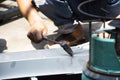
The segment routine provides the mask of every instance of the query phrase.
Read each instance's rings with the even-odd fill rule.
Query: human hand
[[[40,23],[41,22],[32,24],[28,33],[27,36],[30,40],[36,43],[38,43],[42,41],[44,36],[45,38],[47,35],[47,29],[45,25]]]

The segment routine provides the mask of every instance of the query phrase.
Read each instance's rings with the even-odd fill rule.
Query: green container
[[[115,47],[115,41],[113,33],[110,39],[101,38],[96,35],[97,34],[92,34],[91,40],[91,44],[90,53],[89,61],[85,70],[83,70],[82,79],[83,80],[116,80],[116,77],[119,80],[120,78],[120,57],[116,54]]]
[[[117,56],[115,49],[115,40],[113,36],[111,39],[108,39],[98,37],[95,33],[94,35],[93,33],[91,41],[90,59],[89,58],[90,65],[89,65],[92,69],[102,72],[109,73],[113,73],[113,74],[115,73],[120,74],[120,60],[119,56]]]

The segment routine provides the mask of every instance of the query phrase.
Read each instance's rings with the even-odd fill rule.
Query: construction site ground
[[[17,52],[24,51],[33,50],[44,49],[45,44],[47,43],[46,41],[42,41],[41,43],[36,44],[32,42],[27,38],[27,34],[29,30],[29,24],[25,18],[23,17],[19,17],[21,18],[13,19],[12,19],[3,23],[1,22],[2,24],[0,26],[0,52],[2,53]],[[39,13],[45,24],[48,28],[48,37],[52,39],[53,39],[58,36],[56,32],[54,32],[58,29],[57,28],[52,21],[45,16],[41,13],[39,11]],[[89,28],[88,23],[82,23],[85,35],[85,38],[88,39],[89,35]],[[101,23],[94,23],[94,26],[93,24],[92,30],[94,30],[98,29],[101,25]],[[10,3],[10,0],[5,0],[6,2],[4,3]],[[3,10],[1,7],[0,10]],[[10,5],[12,4],[8,4],[6,5]]]

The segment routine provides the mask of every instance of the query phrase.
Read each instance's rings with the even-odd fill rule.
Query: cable
[[[120,18],[109,17],[105,17],[92,14],[86,12],[81,9],[83,5],[87,5],[85,4],[90,3],[96,0],[87,0],[83,2],[78,5],[78,11],[85,15],[95,18],[99,20],[120,20]]]

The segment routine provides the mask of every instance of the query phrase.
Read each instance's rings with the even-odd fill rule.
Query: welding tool
[[[73,52],[71,48],[65,43],[67,42],[58,42],[54,40],[48,39],[47,37],[43,37],[43,39],[54,43],[56,44],[60,44],[61,47],[72,57],[73,57]]]

